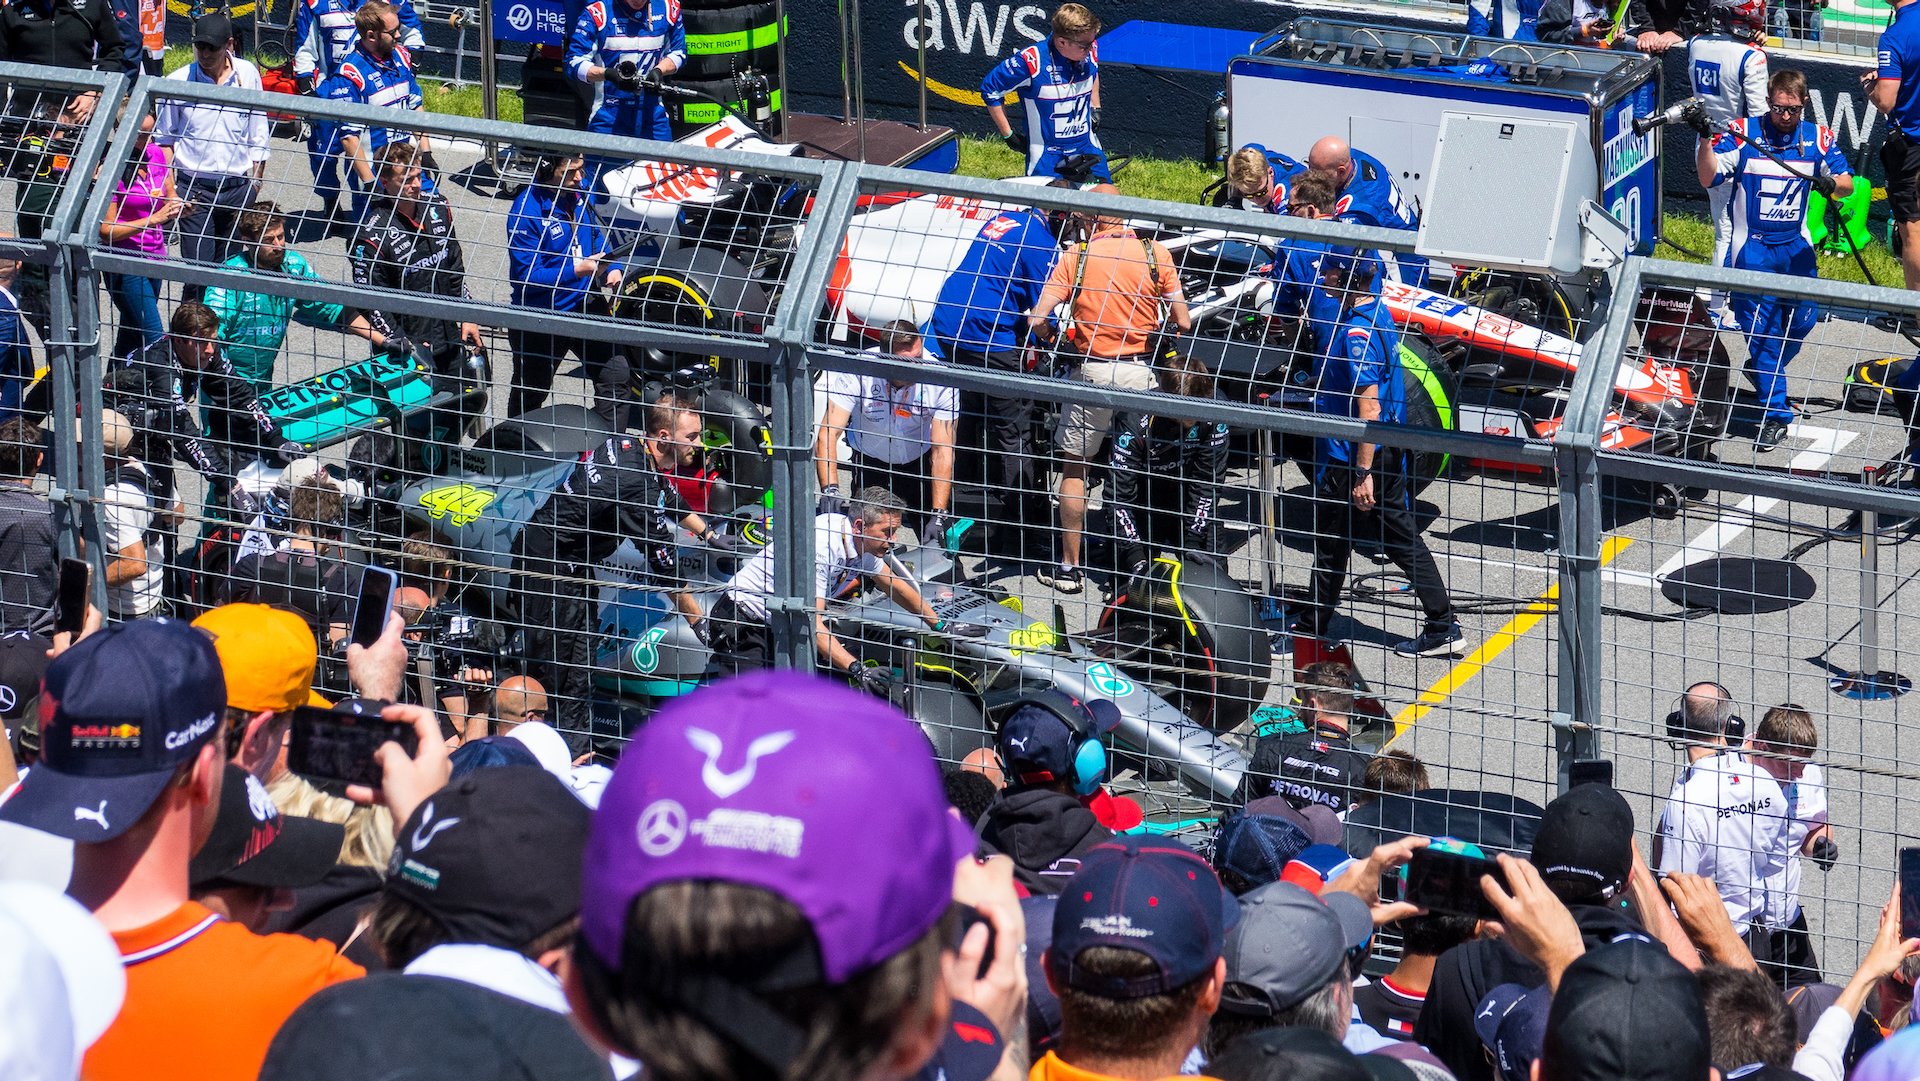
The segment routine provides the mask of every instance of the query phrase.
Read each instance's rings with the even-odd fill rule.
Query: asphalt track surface
[[[1856,703],[1828,691],[1831,669],[1855,669],[1859,645],[1859,544],[1843,538],[1812,548],[1797,563],[1813,580],[1813,597],[1780,613],[1686,617],[1659,589],[1661,578],[1682,565],[1715,556],[1779,557],[1816,530],[1842,524],[1838,511],[1709,494],[1669,521],[1654,519],[1629,499],[1608,515],[1604,640],[1586,645],[1601,662],[1603,711],[1612,723],[1598,738],[1644,834],[1651,831],[1680,759],[1659,737],[1662,719],[1688,682],[1714,678],[1727,686],[1751,725],[1768,704],[1794,700],[1812,709],[1820,730],[1842,863],[1829,873],[1808,868],[1803,892],[1827,974],[1843,983],[1893,882],[1909,759],[1920,752],[1920,737],[1899,722],[1920,698]],[[1541,803],[1550,797],[1553,767],[1548,713],[1553,706],[1558,624],[1552,610],[1558,520],[1552,489],[1505,477],[1465,473],[1431,485],[1420,499],[1445,578],[1463,607],[1468,657],[1409,660],[1392,654],[1390,644],[1417,632],[1418,614],[1397,573],[1356,554],[1352,570],[1373,593],[1355,598],[1334,632],[1350,641],[1355,664],[1399,725],[1395,744],[1426,761],[1436,786],[1501,790]],[[1850,362],[1870,356],[1913,352],[1900,338],[1856,324],[1824,322],[1792,369],[1792,395],[1813,402],[1785,446],[1763,458],[1751,452],[1751,422],[1738,417],[1720,452],[1726,463],[1853,474],[1898,453],[1904,439],[1892,417],[1847,413],[1818,402],[1839,397],[1838,379]],[[1880,547],[1879,603],[1883,666],[1920,678],[1920,657],[1900,646],[1920,639],[1920,592],[1909,587],[1920,557],[1901,532]],[[469,285],[478,296],[506,300],[505,202],[446,184],[466,251]],[[293,327],[276,378],[287,383],[366,355],[360,343],[332,331]],[[1240,542],[1229,564],[1237,578],[1259,583],[1255,473],[1238,462],[1220,512]],[[265,193],[293,214],[314,206],[303,147],[276,139]],[[1089,627],[1098,614],[1098,590],[1065,598],[1014,569],[973,566],[1033,603],[1062,603],[1071,629]],[[323,238],[296,216],[289,236],[324,279],[348,280],[344,240]],[[1297,531],[1305,527],[1305,478],[1290,463],[1280,468],[1283,520]],[[1305,536],[1293,531],[1284,539],[1280,580],[1304,588],[1311,559]],[[507,354],[504,333],[489,331],[496,376],[491,415],[504,418]],[[1198,809],[1157,786],[1142,793],[1157,819],[1177,819]],[[450,175],[476,161],[474,149],[440,146],[436,154]],[[586,388],[568,366],[556,384],[556,400],[585,400]],[[1292,694],[1283,657],[1268,702],[1280,703]],[[1745,347],[1727,335],[1738,365]]]

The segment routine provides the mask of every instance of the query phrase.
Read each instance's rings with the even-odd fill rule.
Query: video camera
[[[1698,130],[1710,123],[1704,100],[1697,97],[1689,97],[1670,106],[1666,110],[1651,116],[1633,118],[1631,125],[1635,136],[1642,136],[1655,129],[1675,123],[1683,123]]]
[[[484,669],[493,672],[496,680],[502,677],[504,643],[497,627],[472,616],[455,603],[441,603],[426,611],[408,630],[419,635],[421,644],[432,659],[436,681],[443,685],[455,684],[464,669]]]

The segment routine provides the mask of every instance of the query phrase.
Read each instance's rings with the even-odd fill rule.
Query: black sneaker
[[[1393,648],[1397,654],[1415,657],[1446,656],[1461,656],[1464,652],[1463,644],[1464,635],[1457,622],[1440,627],[1429,627],[1417,638],[1399,643]]]
[[[1036,574],[1038,581],[1064,594],[1079,594],[1084,590],[1085,579],[1082,569],[1076,566],[1059,565],[1042,567]]]
[[[1788,436],[1788,423],[1776,419],[1766,421],[1762,424],[1754,441],[1754,448],[1757,453],[1765,453],[1770,452],[1782,444]]]

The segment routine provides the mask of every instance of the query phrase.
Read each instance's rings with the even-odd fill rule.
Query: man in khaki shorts
[[[1069,305],[1071,324],[1066,333],[1071,350],[1080,357],[1069,378],[1129,390],[1149,390],[1156,384],[1150,351],[1154,334],[1162,327],[1167,311],[1181,331],[1191,330],[1191,319],[1171,254],[1160,242],[1139,237],[1118,218],[1100,217],[1093,221],[1089,238],[1069,248],[1056,263],[1041,296],[1028,314],[1029,326],[1041,332],[1058,306]],[[1060,459],[1059,515],[1061,535],[1059,565],[1039,571],[1039,580],[1063,593],[1076,594],[1083,590],[1082,535],[1086,511],[1086,468],[1107,435],[1112,409],[1069,404],[1058,428]],[[1095,193],[1118,194],[1110,184],[1093,187]]]

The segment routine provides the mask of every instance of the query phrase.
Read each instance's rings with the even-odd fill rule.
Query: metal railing
[[[1701,289],[1816,302],[1827,315],[1788,374],[1795,399],[1874,395],[1901,338],[1868,320],[1920,308],[1908,292],[1630,258],[1598,287],[1575,344],[1502,370],[1500,341],[1463,352],[1407,334],[1408,350],[1439,384],[1440,412],[1400,425],[1304,409],[1296,345],[1265,299],[1263,259],[1281,241],[1337,242],[1403,253],[1409,234],[1122,197],[429,116],[145,79],[118,118],[103,109],[81,131],[43,242],[0,244],[54,272],[52,445],[82,444],[83,455],[56,455],[58,492],[78,511],[66,524],[101,566],[102,410],[113,400],[139,411],[107,343],[99,293],[105,274],[150,276],[169,308],[192,287],[227,305],[298,302],[316,326],[285,327],[259,378],[277,436],[218,448],[260,466],[251,480],[175,467],[185,542],[240,528],[259,507],[231,493],[256,481],[264,498],[285,458],[310,454],[362,482],[361,504],[324,541],[346,561],[402,562],[403,536],[511,632],[534,603],[556,613],[542,640],[494,649],[500,667],[589,665],[595,700],[561,714],[583,742],[611,745],[646,707],[705,678],[678,593],[707,611],[731,590],[742,559],[680,534],[672,578],[649,577],[616,542],[659,540],[606,505],[580,505],[592,552],[579,560],[467,529],[513,503],[540,504],[611,431],[590,418],[594,404],[631,410],[627,454],[670,454],[637,392],[683,394],[702,421],[711,523],[771,548],[770,660],[789,667],[816,663],[816,539],[815,506],[825,460],[852,477],[878,467],[820,430],[848,376],[957,392],[954,492],[947,507],[909,506],[894,573],[918,585],[926,613],[873,594],[828,600],[824,624],[856,658],[888,669],[942,753],[954,759],[985,745],[1008,690],[1048,681],[1134,702],[1116,745],[1117,781],[1169,829],[1232,802],[1260,733],[1282,725],[1311,654],[1284,627],[1311,602],[1313,552],[1342,503],[1317,496],[1307,440],[1361,439],[1440,470],[1413,503],[1467,636],[1457,657],[1411,659],[1387,648],[1422,629],[1407,577],[1356,556],[1329,632],[1362,678],[1356,727],[1364,743],[1417,754],[1437,788],[1490,790],[1544,803],[1575,760],[1606,756],[1649,832],[1672,777],[1661,718],[1690,682],[1718,679],[1757,725],[1763,706],[1798,699],[1816,718],[1844,860],[1803,888],[1828,963],[1845,964],[1870,931],[1891,870],[1907,733],[1891,703],[1829,695],[1825,679],[1913,669],[1900,543],[1920,513],[1900,419],[1814,403],[1778,451],[1753,451],[1751,404],[1711,369],[1742,364],[1742,335],[1704,330],[1722,352],[1667,351]],[[352,278],[353,251],[308,214],[304,152],[277,142],[256,198],[277,201],[314,277],[273,274],[233,247],[235,262],[141,257],[100,238],[117,200],[112,178],[134,163],[139,116],[164,99],[404,129],[431,140],[465,263],[464,288],[428,294]],[[1215,394],[1176,394],[1160,376],[1181,363],[1155,353],[1146,383],[1109,385],[1053,375],[1051,353],[1008,368],[922,362],[869,349],[894,318],[924,326],[980,224],[1030,207],[1057,223],[1105,218],[1161,240],[1202,326],[1173,352],[1210,358]],[[700,188],[687,212],[618,212],[635,248],[605,308],[575,312],[515,304],[514,211],[477,168],[495,145],[534,161],[582,152]],[[1225,429],[1224,452],[1206,476],[1090,448],[1085,518],[1064,520],[1058,435],[1092,412]],[[542,386],[561,407],[535,432],[511,383],[538,382],[518,354],[534,336],[556,336],[626,361],[635,374],[612,390],[563,372]],[[439,368],[431,349],[382,360],[351,324],[351,312],[477,328],[489,365]],[[1164,508],[1118,494],[1159,484],[1172,477],[1170,503],[1209,496],[1205,539],[1151,534],[1145,570],[1122,565],[1132,520]],[[12,87],[122,94],[118,80],[0,65]],[[988,441],[997,402],[1030,404],[1037,419],[1013,452]],[[175,601],[210,604],[246,578],[227,565],[199,565],[203,588]],[[1051,587],[1072,532],[1090,575],[1076,594]],[[1038,488],[1016,513],[993,477],[1022,460]],[[285,514],[253,529],[265,544],[316,529]],[[1508,405],[1542,423],[1511,429],[1487,418]],[[921,528],[968,518],[980,531],[920,537]],[[718,371],[699,388],[675,380],[687,365]],[[1861,643],[1855,623],[1877,612],[1879,640]],[[384,459],[361,441],[371,433],[396,438]],[[1877,560],[1865,569],[1851,549],[1865,535]]]

